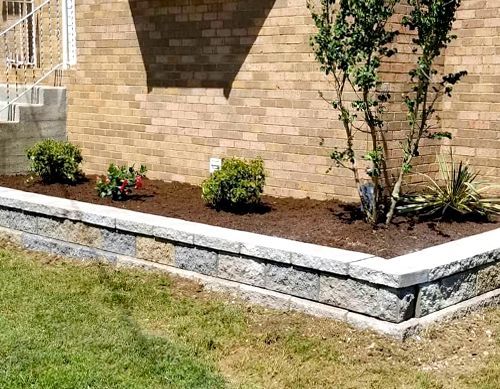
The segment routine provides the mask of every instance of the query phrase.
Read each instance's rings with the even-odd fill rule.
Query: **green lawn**
[[[132,270],[118,270],[104,265],[69,262],[45,255],[29,254],[2,243],[0,251],[0,388],[216,388],[223,387],[266,388],[415,388],[500,388],[500,309],[492,309],[434,328],[417,340],[401,343],[367,332],[355,330],[342,323],[244,305],[229,297],[205,292],[198,285],[161,274]]]

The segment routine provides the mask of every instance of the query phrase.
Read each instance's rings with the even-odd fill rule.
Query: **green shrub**
[[[231,210],[245,209],[259,204],[265,183],[265,177],[264,164],[261,158],[255,160],[247,161],[235,158],[224,159],[220,170],[215,171],[202,185],[202,197],[207,204],[218,209],[233,209]]]
[[[131,194],[133,189],[141,189],[143,186],[143,180],[147,171],[146,167],[142,165],[139,170],[135,170],[134,167],[120,166],[120,167],[114,164],[110,164],[106,176],[97,180],[96,189],[100,197],[111,197],[116,200],[124,200],[127,196]]]
[[[426,193],[408,196],[403,197],[401,203],[397,209],[400,213],[410,213],[421,214],[425,216],[464,215],[476,215],[487,216],[491,214],[500,214],[500,198],[487,198],[483,196],[484,192],[492,188],[492,185],[486,185],[477,181],[478,174],[468,164],[461,161],[457,163],[453,160],[453,156],[450,152],[450,161],[448,164],[442,156],[438,157],[440,175],[443,182],[442,186],[428,175],[424,175],[430,183],[426,188]]]
[[[30,171],[34,174],[39,176],[44,182],[49,183],[61,182],[62,183],[74,183],[79,180],[82,176],[80,165],[83,159],[79,148],[71,143],[64,141],[59,141],[51,139],[47,139],[39,142],[27,150],[27,156],[30,161]]]

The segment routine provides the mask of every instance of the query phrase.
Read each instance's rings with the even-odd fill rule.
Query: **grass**
[[[368,332],[353,329],[343,323],[245,305],[226,296],[206,292],[196,284],[157,273],[112,268],[104,265],[69,262],[50,256],[28,253],[4,244],[0,254],[0,388],[343,388],[500,388],[500,309],[490,309],[431,329],[420,338],[402,343]]]

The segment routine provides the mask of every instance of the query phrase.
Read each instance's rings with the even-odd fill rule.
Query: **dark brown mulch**
[[[276,236],[307,242],[369,253],[388,258],[493,229],[499,227],[498,219],[494,222],[476,221],[449,222],[445,221],[438,222],[422,221],[399,217],[387,228],[374,229],[360,219],[355,205],[341,203],[335,200],[321,201],[308,199],[276,198],[264,195],[263,205],[256,213],[238,214],[214,210],[204,205],[201,196],[199,187],[181,183],[152,180],[145,180],[145,188],[127,201],[115,201],[98,198],[95,189],[95,177],[90,175],[84,183],[76,185],[65,185],[59,184],[45,185],[37,181],[27,185],[27,176],[0,176],[0,185],[22,190],[149,213],[230,228]]]

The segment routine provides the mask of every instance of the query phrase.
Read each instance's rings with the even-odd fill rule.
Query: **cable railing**
[[[65,61],[65,30],[68,22],[64,19],[67,13],[65,0],[46,0],[37,5],[30,1],[23,1],[18,0],[3,2],[3,19],[18,16],[17,21],[8,21],[6,29],[0,33],[0,54],[4,60],[4,67],[3,72],[0,76],[2,86],[0,90],[0,116],[4,116],[7,109],[7,121],[14,120],[15,111],[13,103],[19,102],[38,103],[37,86],[45,82],[48,77],[63,68]]]

